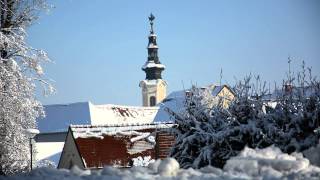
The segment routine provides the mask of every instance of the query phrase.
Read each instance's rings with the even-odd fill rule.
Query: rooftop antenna
[[[184,90],[185,90],[184,81],[182,79],[181,81],[183,89]]]
[[[290,56],[289,55],[288,59],[289,73],[288,71],[289,75],[289,83],[291,84],[292,79],[290,78],[292,78],[291,75],[291,63],[292,61]]]
[[[223,73],[222,69],[221,67],[220,74],[220,83],[219,81],[220,87],[222,83],[222,79]]]

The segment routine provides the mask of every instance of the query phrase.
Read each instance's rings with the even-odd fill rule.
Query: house
[[[225,108],[227,108],[230,104],[233,99],[234,101],[235,95],[235,94],[233,90],[227,85],[213,85],[215,84],[204,87],[205,89],[210,90],[208,91],[212,93],[211,94],[217,101],[217,102],[221,100],[222,102],[222,106]]]
[[[35,147],[38,152],[36,156],[37,161],[48,159],[57,165],[63,148],[69,126],[72,124],[83,125],[105,125],[128,124],[149,124],[154,122],[154,119],[158,111],[159,107],[150,107],[128,106],[108,104],[100,105],[96,105],[90,102],[81,102],[77,103],[65,104],[47,105],[43,107],[46,113],[46,117],[42,119],[37,120],[38,129],[42,132],[35,137],[36,144]]]
[[[110,165],[118,167],[130,167],[134,165],[141,165],[141,161],[145,161],[144,164],[147,165],[149,161],[153,161],[155,159],[163,158],[167,157],[170,149],[174,142],[174,137],[167,132],[167,131],[175,125],[171,123],[152,123],[154,124],[118,125],[114,126],[110,125],[102,125],[98,126],[86,125],[74,125],[70,126],[68,132],[65,143],[58,166],[58,168],[63,168],[68,169],[75,165],[84,169],[95,169],[104,167],[106,165]]]

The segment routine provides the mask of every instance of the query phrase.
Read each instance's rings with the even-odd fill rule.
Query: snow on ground
[[[320,140],[319,143],[317,146],[318,147],[312,147],[308,149],[303,152],[304,156],[309,159],[310,163],[312,164],[320,167]]]
[[[146,167],[134,167],[126,169],[120,169],[108,166],[107,166],[101,170],[81,170],[75,166],[70,170],[61,170],[46,168],[35,169],[30,174],[23,174],[5,178],[0,176],[0,179],[18,180],[23,179],[29,180],[42,179],[46,179],[51,180],[55,179],[64,180],[73,179],[84,180],[114,180],[127,179],[125,180],[143,179],[147,180],[158,179],[176,180],[181,179],[211,179],[215,180],[228,179],[313,179],[318,180],[320,176],[320,168],[310,164],[308,159],[303,158],[302,154],[294,154],[290,155],[282,153],[278,148],[272,146],[264,149],[257,150],[246,148],[237,156],[230,159],[222,170],[220,169],[209,166],[196,170],[190,168],[188,169],[180,169],[178,163],[175,159],[169,158],[162,160],[158,160]]]
[[[142,157],[140,156],[136,158],[131,159],[133,160],[133,166],[147,166],[151,163],[153,163],[156,161],[150,157],[152,156],[148,156]]]

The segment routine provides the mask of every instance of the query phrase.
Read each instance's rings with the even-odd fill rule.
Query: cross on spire
[[[153,26],[153,21],[155,18],[155,16],[151,13],[149,17],[148,18],[150,22],[151,29],[150,32],[152,35],[154,33]]]

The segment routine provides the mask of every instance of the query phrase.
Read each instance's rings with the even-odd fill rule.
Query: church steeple
[[[167,85],[166,81],[162,80],[161,72],[165,69],[165,67],[160,61],[158,55],[157,37],[154,31],[154,27],[153,26],[155,17],[151,13],[149,17],[150,27],[150,33],[148,37],[148,46],[147,48],[148,52],[148,56],[147,60],[143,66],[142,69],[146,74],[146,76],[145,80],[141,81],[139,85],[142,89],[142,96],[143,106],[154,106],[162,101],[166,96],[166,89]]]
[[[150,33],[148,37],[148,48],[147,46],[148,52],[148,57],[147,61],[142,68],[143,71],[145,71],[147,80],[162,79],[161,73],[165,68],[165,67],[160,61],[158,55],[157,37],[154,31],[153,22],[155,18],[153,14],[150,14],[149,18],[150,26]]]

